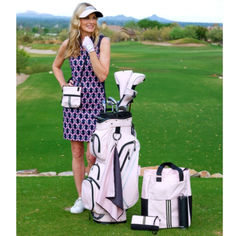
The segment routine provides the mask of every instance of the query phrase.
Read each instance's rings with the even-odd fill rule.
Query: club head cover
[[[136,96],[138,92],[132,89],[126,88],[125,93],[124,93],[122,98],[119,102],[118,107],[119,110],[125,110],[123,109],[128,107],[128,106],[133,100]]]
[[[142,83],[145,79],[145,75],[140,73],[132,73],[132,74],[127,85],[127,88],[132,89],[134,89],[138,84]]]
[[[120,99],[122,99],[124,93],[126,88],[127,88],[127,87],[129,80],[131,77],[133,73],[133,71],[131,70],[125,70],[123,71],[119,71],[114,73],[115,80],[119,90],[120,95]]]

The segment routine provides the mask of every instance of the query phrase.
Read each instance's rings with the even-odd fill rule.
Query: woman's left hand
[[[95,51],[93,42],[92,41],[90,37],[86,36],[83,41],[82,45],[86,50],[88,53]]]

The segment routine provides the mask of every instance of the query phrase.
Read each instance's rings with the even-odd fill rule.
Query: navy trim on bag
[[[141,198],[141,215],[146,216],[148,216],[148,199]]]
[[[172,163],[170,162],[165,162],[163,163],[158,167],[156,175],[157,175],[156,181],[159,182],[163,181],[162,180],[162,177],[161,179],[163,169],[166,165],[175,170],[179,172],[179,181],[183,181],[184,179],[183,170]]]

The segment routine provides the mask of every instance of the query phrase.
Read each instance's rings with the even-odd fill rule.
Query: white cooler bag
[[[141,214],[145,216],[157,216],[160,220],[159,228],[171,228],[178,227],[185,228],[189,227],[191,223],[192,213],[192,198],[190,180],[190,176],[189,169],[185,168],[178,167],[172,163],[166,162],[160,165],[157,170],[151,170],[149,169],[144,171],[142,190],[141,201]],[[167,164],[170,168],[164,168]]]

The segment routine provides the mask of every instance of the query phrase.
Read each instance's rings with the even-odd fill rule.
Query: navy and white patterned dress
[[[84,141],[89,142],[92,135],[95,130],[96,124],[96,119],[93,115],[99,115],[103,109],[103,102],[105,99],[105,92],[104,83],[100,82],[93,70],[89,55],[81,46],[80,49],[80,54],[77,58],[71,57],[69,58],[72,74],[71,80],[73,80],[75,86],[80,85],[82,89],[81,91],[82,97],[82,104],[81,108],[63,108],[63,132],[64,138],[68,140],[79,141]],[[98,58],[100,54],[100,45],[101,41],[104,36],[100,34],[99,40],[95,49]],[[81,79],[80,84],[79,81],[80,77]]]

